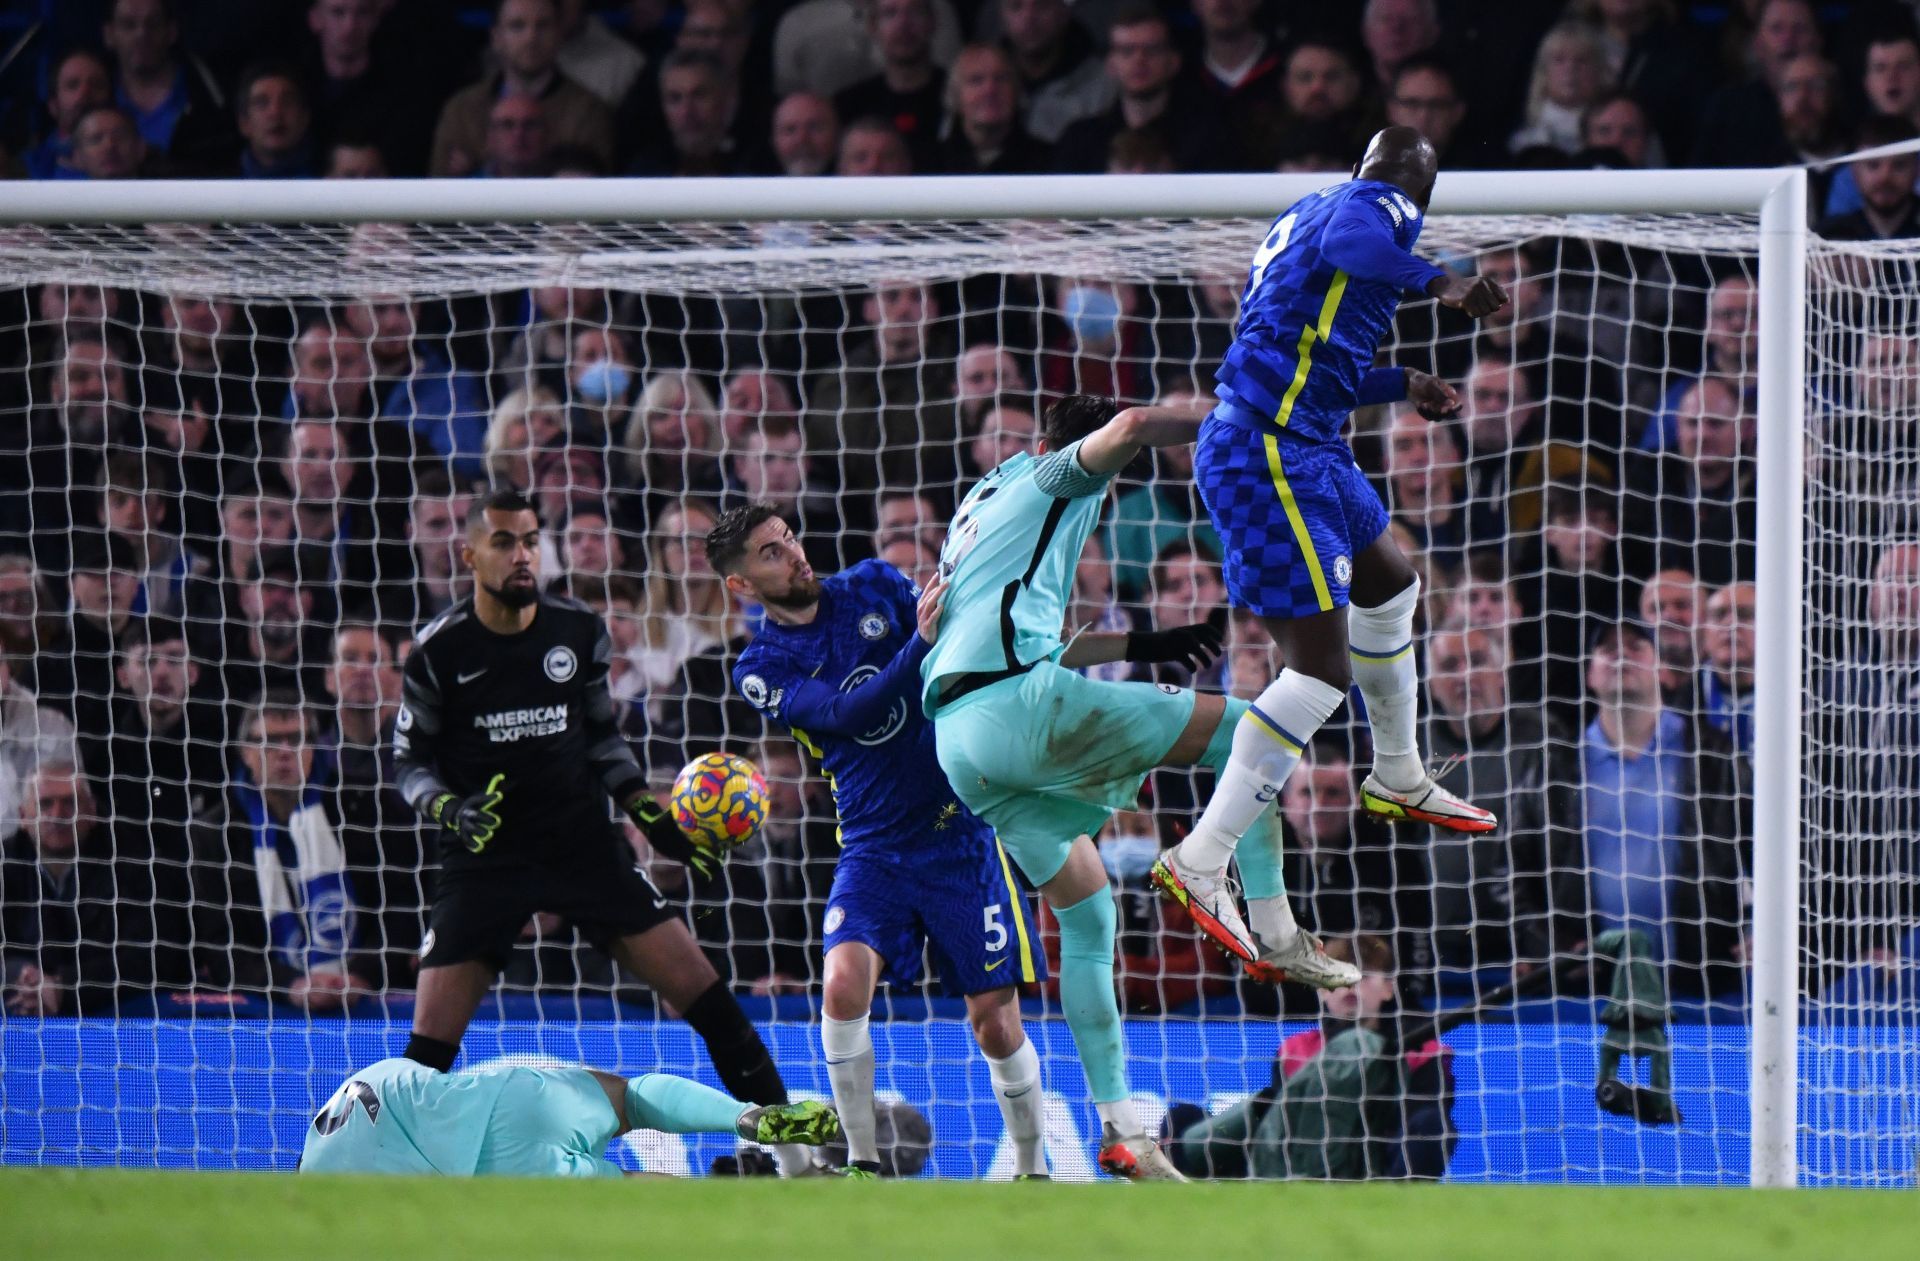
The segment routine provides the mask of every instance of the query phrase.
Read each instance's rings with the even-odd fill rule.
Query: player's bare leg
[[[1259,839],[1242,853],[1239,842],[1264,819],[1312,735],[1343,701],[1348,681],[1344,609],[1337,608],[1303,618],[1264,620],[1289,666],[1227,733],[1218,729],[1225,703],[1216,697],[1200,748],[1201,731],[1189,729],[1176,746],[1190,762],[1208,761],[1219,770],[1215,793],[1191,836],[1162,856],[1151,873],[1156,886],[1191,913],[1197,929],[1264,981],[1290,978],[1321,988],[1339,988],[1358,982],[1358,970],[1325,954],[1318,939],[1298,927],[1284,889],[1278,830],[1262,825]],[[1251,925],[1240,917],[1227,867],[1237,851]],[[1216,741],[1224,734],[1230,741],[1223,760]],[[1195,724],[1203,718],[1196,703]]]
[[[612,943],[610,951],[615,960],[649,986],[699,1034],[707,1047],[709,1057],[731,1096],[761,1105],[786,1104],[785,1086],[761,1038],[702,951],[684,922],[674,918]],[[774,1146],[784,1175],[793,1176],[812,1168],[811,1155],[798,1143],[779,1143]]]
[[[1060,924],[1060,1000],[1102,1122],[1101,1167],[1114,1175],[1139,1179],[1185,1181],[1153,1141],[1146,1136],[1132,1103],[1125,1070],[1124,1036],[1113,984],[1116,911],[1106,871],[1089,836],[1076,837],[1060,870],[1039,887]]]
[[[496,971],[483,961],[471,960],[447,965],[422,968],[418,974],[415,1006],[410,1037],[406,1057],[444,1072],[450,1070],[466,1030],[476,1010],[493,986]]]
[[[877,1175],[879,1164],[876,1134],[874,1083],[875,1060],[869,1025],[869,1014],[884,962],[877,952],[860,942],[841,942],[826,954],[822,1001],[822,1050],[827,1062],[831,1087],[848,1147],[849,1176]]]
[[[966,996],[967,1014],[975,1039],[989,1065],[995,1096],[1014,1147],[1016,1179],[1044,1178],[1049,1176],[1044,1152],[1043,1100],[1038,1056],[1022,1025],[1016,988],[1011,986]]]
[[[1471,804],[1435,782],[1425,766],[1419,747],[1417,724],[1418,681],[1412,642],[1412,629],[1420,593],[1418,578],[1390,535],[1384,533],[1355,558],[1348,623],[1352,675],[1366,701],[1376,759],[1360,790],[1363,809],[1380,817],[1418,821],[1466,833],[1489,832],[1498,825],[1493,813]]]

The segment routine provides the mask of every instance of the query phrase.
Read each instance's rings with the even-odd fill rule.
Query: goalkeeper
[[[727,1090],[758,1104],[786,1103],[784,1083],[761,1038],[698,945],[681,914],[650,884],[611,813],[617,802],[658,851],[686,863],[709,863],[644,791],[643,772],[616,727],[607,678],[613,649],[606,626],[585,604],[540,590],[538,578],[540,523],[533,505],[516,491],[498,490],[477,499],[468,516],[462,558],[474,576],[474,593],[422,628],[404,671],[404,703],[396,718],[394,743],[400,791],[410,804],[444,829],[407,1058],[443,1072],[453,1066],[463,1034],[528,920],[538,911],[557,913],[644,982],[700,1035]],[[810,1171],[809,1154],[792,1145],[779,1151],[783,1172]]]
[[[837,1115],[821,1102],[750,1106],[700,1083],[660,1073],[628,1079],[588,1069],[503,1065],[457,1074],[441,1073],[405,1058],[392,1058],[353,1074],[320,1109],[307,1131],[298,1171],[312,1173],[559,1177],[620,1177],[625,1172],[604,1157],[609,1141],[635,1128],[674,1133],[733,1133],[744,1140],[765,1144],[823,1144],[839,1134]]]

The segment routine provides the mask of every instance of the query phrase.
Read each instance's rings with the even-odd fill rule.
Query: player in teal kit
[[[823,1144],[840,1132],[834,1111],[818,1102],[754,1106],[694,1081],[659,1073],[628,1079],[586,1069],[505,1065],[474,1071],[446,1074],[406,1058],[385,1059],[351,1075],[320,1109],[307,1130],[299,1170],[304,1173],[397,1174],[461,1176],[620,1177],[624,1172],[604,1157],[608,1143],[619,1134],[642,1128],[674,1133],[731,1133],[762,1144]]]
[[[1180,408],[1117,408],[1112,400],[1073,395],[1048,408],[1037,455],[1020,453],[994,469],[971,491],[951,525],[939,568],[948,587],[937,639],[921,667],[923,708],[934,719],[937,759],[963,804],[990,824],[1009,854],[1054,909],[1061,930],[1060,999],[1104,1127],[1100,1164],[1125,1176],[1174,1179],[1180,1177],[1143,1131],[1130,1103],[1120,1019],[1113,988],[1115,910],[1105,871],[1091,838],[1115,810],[1133,808],[1145,775],[1158,765],[1222,764],[1243,702],[1145,683],[1099,681],[1073,673],[1080,667],[1119,660],[1203,665],[1221,650],[1223,615],[1207,623],[1148,632],[1083,634],[1063,643],[1063,625],[1081,550],[1100,518],[1111,479],[1144,447],[1191,442],[1201,413]]]
[[[1439,379],[1410,369],[1373,367],[1377,348],[1405,292],[1424,294],[1477,320],[1506,304],[1505,291],[1488,278],[1456,278],[1413,254],[1438,170],[1434,149],[1415,129],[1394,126],[1375,135],[1351,180],[1305,198],[1277,218],[1253,260],[1233,344],[1216,375],[1218,404],[1200,430],[1194,478],[1227,551],[1223,572],[1231,602],[1260,616],[1287,666],[1236,725],[1227,768],[1193,833],[1155,865],[1154,882],[1191,912],[1202,933],[1247,963],[1298,973],[1294,965],[1310,935],[1297,927],[1279,876],[1279,859],[1259,843],[1238,854],[1252,929],[1241,917],[1225,874],[1243,835],[1268,811],[1308,741],[1358,683],[1372,728],[1375,758],[1361,793],[1369,813],[1467,832],[1489,832],[1497,820],[1433,781],[1417,746],[1417,684],[1412,638],[1419,580],[1387,531],[1387,512],[1340,434],[1352,410],[1364,404],[1409,400],[1431,421],[1458,410],[1458,395]]]

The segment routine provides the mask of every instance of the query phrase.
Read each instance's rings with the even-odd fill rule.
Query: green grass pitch
[[[6,1255],[33,1261],[250,1258],[555,1259],[778,1261],[1077,1259],[1153,1258],[1157,1261],[1339,1261],[1513,1258],[1517,1261],[1749,1261],[1763,1257],[1876,1259],[1916,1255],[1920,1205],[1911,1192],[1684,1190],[1635,1188],[1322,1185],[1099,1186],[727,1181],[535,1182],[296,1178],[292,1176],[0,1169],[0,1234]]]

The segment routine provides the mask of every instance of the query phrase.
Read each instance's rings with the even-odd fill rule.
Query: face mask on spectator
[[[1142,882],[1159,856],[1161,849],[1158,839],[1152,836],[1117,835],[1101,842],[1098,847],[1103,864],[1112,880],[1123,885]]]
[[[573,384],[576,396],[587,403],[603,404],[624,398],[631,383],[631,374],[625,367],[611,360],[602,359],[587,365],[576,374]]]
[[[1081,342],[1110,340],[1113,336],[1120,312],[1119,303],[1111,291],[1101,288],[1081,286],[1068,290],[1062,304],[1062,314],[1077,340]]]

